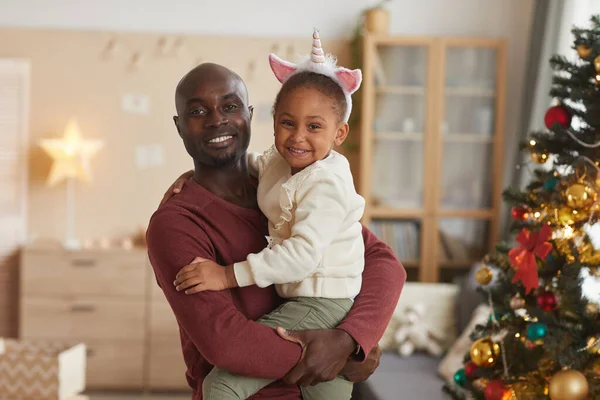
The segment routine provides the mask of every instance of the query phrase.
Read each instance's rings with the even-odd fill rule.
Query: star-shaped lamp
[[[41,139],[40,145],[54,161],[47,181],[48,186],[54,186],[67,178],[86,182],[91,182],[91,176],[90,159],[102,148],[103,144],[101,140],[89,140],[83,139],[76,121],[73,118],[68,124],[63,137],[59,139]]]
[[[54,186],[66,179],[67,185],[67,235],[64,245],[68,248],[74,249],[79,247],[79,242],[74,236],[75,214],[74,187],[75,181],[90,182],[92,178],[90,164],[90,159],[102,148],[103,144],[101,140],[91,140],[83,139],[76,121],[72,118],[68,124],[63,137],[59,139],[44,139],[40,140],[39,144],[53,160],[51,170],[47,180],[48,186]]]

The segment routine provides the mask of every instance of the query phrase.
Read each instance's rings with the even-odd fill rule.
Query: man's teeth
[[[290,148],[290,151],[297,154],[303,154],[309,152],[306,150],[302,150],[298,149]]]
[[[222,136],[213,139],[208,142],[211,143],[218,143],[223,142],[232,138],[234,136]]]

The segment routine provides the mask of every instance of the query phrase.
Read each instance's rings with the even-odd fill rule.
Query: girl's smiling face
[[[349,125],[341,120],[339,110],[336,104],[336,100],[326,95],[313,86],[300,86],[287,92],[280,98],[275,110],[274,119],[275,146],[278,151],[292,168],[292,173],[296,173],[317,161],[326,158],[334,145],[341,145],[347,136],[349,129]]]

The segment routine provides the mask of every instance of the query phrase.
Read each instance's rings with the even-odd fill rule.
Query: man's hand
[[[186,172],[176,179],[176,180],[169,188],[165,193],[159,205],[160,206],[164,205],[170,198],[181,191],[186,181],[187,181],[193,176],[194,170],[189,170],[191,171]]]
[[[378,345],[371,350],[364,362],[360,362],[355,360],[349,359],[340,374],[353,383],[361,382],[367,380],[375,371],[379,365],[381,354],[381,350]]]
[[[222,290],[238,286],[233,271],[233,266],[224,267],[219,265],[212,261],[197,257],[190,264],[184,267],[179,271],[173,284],[177,291],[185,290],[185,294],[192,294],[208,290],[215,291]]]
[[[281,337],[289,341],[300,344],[302,348],[302,355],[300,360],[296,366],[289,371],[287,375],[283,378],[283,382],[291,385],[312,386],[322,382],[334,380],[339,374],[342,368],[346,365],[348,358],[356,347],[354,340],[348,333],[340,329],[322,330],[288,331],[278,326],[277,332]]]

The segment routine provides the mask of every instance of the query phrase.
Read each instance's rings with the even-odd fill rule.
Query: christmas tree
[[[486,257],[476,276],[480,289],[491,309],[490,320],[484,325],[478,325],[471,335],[473,343],[461,369],[456,372],[453,385],[446,385],[444,391],[454,399],[517,400],[538,399],[567,400],[600,399],[600,198],[600,57],[600,16],[591,17],[591,27],[572,29],[577,57],[571,59],[556,55],[549,60],[554,72],[550,94],[556,103],[545,115],[546,130],[533,132],[521,146],[529,156],[528,167],[532,169],[532,179],[525,189],[511,188],[504,192],[504,199],[512,206],[512,227],[516,237],[514,243],[497,245],[494,253]]]

